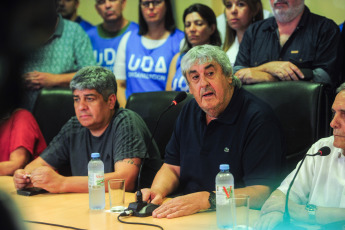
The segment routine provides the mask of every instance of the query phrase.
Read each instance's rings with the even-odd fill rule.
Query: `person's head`
[[[60,13],[63,18],[74,21],[77,17],[77,9],[79,5],[79,0],[58,0],[58,7],[57,12]]]
[[[184,56],[181,61],[181,68],[183,75],[186,79],[191,93],[195,98],[198,104],[203,111],[211,117],[216,117],[225,110],[231,99],[234,86],[241,88],[241,83],[239,79],[233,75],[231,64],[226,54],[220,47],[207,44],[199,46],[196,46],[189,50]]]
[[[342,83],[337,89],[337,93],[336,97],[332,106],[333,118],[330,124],[330,125],[333,129],[334,140],[333,145],[338,148],[344,149],[345,151],[345,83]]]
[[[81,69],[74,76],[70,83],[70,87],[73,93],[75,111],[77,118],[81,124],[92,132],[96,132],[102,129],[108,125],[112,116],[117,108],[116,101],[117,84],[113,72],[106,68],[97,66],[89,66]]]
[[[149,28],[148,24],[151,23],[159,23],[164,22],[164,26],[167,31],[173,32],[176,28],[175,22],[172,9],[171,2],[170,0],[140,0],[139,3],[139,33],[140,35],[144,35],[148,33]]]
[[[286,23],[291,21],[303,13],[304,8],[305,4],[304,5],[304,0],[270,0],[270,3],[273,14],[276,20],[281,23]]]
[[[123,15],[122,13],[125,8],[126,4],[126,0],[96,0],[96,2],[95,7],[98,13],[102,18],[104,22],[115,22],[123,19]]]
[[[225,11],[224,12],[227,20],[226,33],[223,50],[227,51],[230,48],[234,41],[237,33],[237,31],[243,33],[249,26],[252,23],[263,19],[263,9],[261,0],[222,0],[225,7]]]
[[[186,52],[193,47],[199,45],[208,44],[220,46],[221,45],[221,41],[219,33],[217,26],[216,16],[211,8],[205,5],[196,3],[190,6],[186,9],[183,14],[183,21],[185,29],[184,28],[185,34],[185,42],[184,46],[181,51],[182,53]]]

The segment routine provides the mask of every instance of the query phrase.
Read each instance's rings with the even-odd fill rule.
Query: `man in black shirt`
[[[321,16],[311,13],[307,6],[306,7],[303,0],[286,0],[282,1],[274,0],[270,0],[271,6],[274,16],[265,20],[252,24],[247,30],[242,40],[235,64],[234,70],[237,77],[245,84],[250,84],[271,81],[311,80],[312,81],[328,84],[334,87],[338,86],[343,81],[340,74],[340,65],[342,62],[342,54],[339,49],[341,40],[339,29],[337,25],[331,20]]]

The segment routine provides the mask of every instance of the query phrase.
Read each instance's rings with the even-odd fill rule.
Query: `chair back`
[[[327,87],[320,83],[314,83],[301,81],[295,82],[284,82],[263,83],[252,85],[244,85],[243,88],[260,98],[271,106],[278,118],[282,126],[286,141],[286,153],[288,170],[291,171],[307,152],[311,145],[321,138],[329,136],[331,132],[330,123],[332,115],[331,112],[331,101],[333,98]]]
[[[134,93],[129,97],[127,101],[126,108],[134,111],[140,115],[143,119],[148,127],[152,135],[158,119],[162,112],[168,107],[179,92],[173,91],[158,91],[156,92]],[[172,108],[164,114],[162,116],[158,124],[154,138],[163,159],[165,154],[165,148],[172,134],[174,128],[175,122],[184,104],[192,98],[194,97],[190,94],[188,94],[187,98]]]
[[[75,116],[73,101],[72,92],[69,88],[45,88],[41,90],[41,91],[37,99],[33,110],[33,114],[36,119],[38,124],[48,145],[52,139],[56,136],[66,122],[73,116]]]

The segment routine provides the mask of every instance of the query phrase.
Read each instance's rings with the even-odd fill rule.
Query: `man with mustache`
[[[114,74],[104,67],[90,66],[79,70],[70,83],[70,87],[73,92],[74,105],[76,116],[70,119],[39,157],[34,160],[23,169],[17,170],[14,175],[14,182],[17,189],[33,186],[42,188],[52,193],[79,192],[88,192],[88,163],[91,158],[91,153],[98,152],[104,164],[105,178],[105,184],[110,179],[125,179],[125,187],[127,191],[134,191],[141,161],[145,156],[151,135],[143,120],[135,113],[129,110],[119,108],[116,98],[117,86]],[[160,155],[155,142],[150,149],[148,158],[143,167],[142,183],[150,186],[154,176],[161,165]]]
[[[331,20],[321,16],[311,13],[308,7],[304,5],[304,0],[270,0],[271,7],[274,17],[261,21],[250,26],[244,35],[234,67],[235,75],[245,84],[250,84],[273,81],[290,81],[305,80],[323,83],[336,87],[343,82],[340,72],[340,67],[343,59],[343,55],[340,49],[341,39],[338,26]]]
[[[340,221],[345,221],[345,201],[344,191],[345,179],[344,180],[345,169],[345,82],[337,90],[337,95],[332,106],[333,118],[330,125],[333,129],[333,136],[319,140],[309,150],[306,154],[313,154],[317,153],[319,149],[325,146],[329,147],[331,151],[329,155],[322,156],[306,157],[290,191],[288,206],[291,220],[301,222],[305,224],[327,224]],[[285,202],[287,190],[292,179],[296,172],[296,168],[286,178],[278,188],[263,205],[260,218],[255,229],[272,229],[282,221],[285,210]],[[334,225],[323,229],[342,229],[342,227]]]
[[[89,35],[93,48],[95,57],[97,61],[98,65],[104,66],[111,70],[113,70],[118,47],[121,39],[126,32],[131,31],[138,29],[138,25],[136,23],[129,21],[123,17],[123,11],[126,5],[126,0],[96,0],[95,7],[98,13],[102,18],[103,22],[87,31],[88,36]]]
[[[165,162],[157,174],[150,189],[143,189],[143,199],[156,204],[161,204],[164,198],[173,193],[182,195],[163,204],[153,212],[153,217],[162,218],[172,218],[191,214],[201,210],[215,207],[215,178],[218,172],[220,164],[230,164],[230,170],[234,177],[235,185],[235,194],[249,194],[251,208],[260,208],[271,192],[275,188],[275,184],[280,181],[280,174],[285,164],[284,145],[280,126],[271,108],[252,94],[241,88],[241,83],[232,73],[232,68],[226,53],[218,47],[210,45],[201,45],[193,48],[184,56],[181,62],[182,72],[186,79],[194,98],[184,106],[177,120],[173,134],[166,148]]]

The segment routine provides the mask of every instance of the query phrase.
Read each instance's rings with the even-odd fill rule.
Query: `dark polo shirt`
[[[229,164],[231,173],[233,174],[236,188],[254,185],[263,185],[274,186],[280,182],[280,174],[285,164],[284,145],[280,125],[271,108],[261,100],[245,90],[235,88],[231,101],[225,110],[217,119],[213,120],[207,125],[205,114],[200,108],[194,98],[185,106],[178,117],[174,131],[166,149],[165,163],[180,166],[180,192],[187,194],[199,191],[215,191],[215,179],[216,175],[219,171],[219,164]]]

